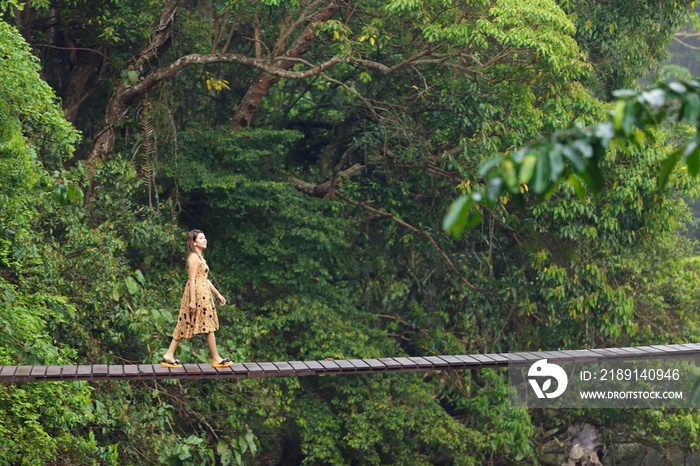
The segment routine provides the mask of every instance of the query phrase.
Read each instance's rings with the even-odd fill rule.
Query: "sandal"
[[[215,368],[222,368],[227,367],[232,365],[234,363],[228,358],[224,358],[218,363],[212,363],[212,366]]]
[[[175,359],[171,361],[169,361],[164,358],[163,357],[163,361],[159,364],[164,367],[173,368],[182,368],[182,363],[177,359]]]

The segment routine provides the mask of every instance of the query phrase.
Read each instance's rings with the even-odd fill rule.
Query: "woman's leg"
[[[171,362],[175,360],[175,358],[174,354],[179,344],[180,340],[177,340],[173,338],[166,353],[163,355],[163,359],[167,362]]]
[[[219,363],[223,358],[220,357],[216,344],[215,333],[211,332],[206,334],[206,341],[208,345],[212,358],[212,363]]]

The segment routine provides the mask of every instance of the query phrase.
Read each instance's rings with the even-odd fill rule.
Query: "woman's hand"
[[[220,294],[217,297],[220,305],[222,306],[226,305],[227,302],[224,296]]]
[[[194,300],[190,300],[189,304],[189,308],[190,312],[194,312],[196,308],[196,301]]]

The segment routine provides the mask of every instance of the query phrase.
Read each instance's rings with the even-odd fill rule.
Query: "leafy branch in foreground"
[[[548,138],[543,138],[518,150],[511,156],[496,156],[485,162],[480,169],[480,174],[486,181],[484,187],[461,196],[452,204],[443,222],[444,230],[455,237],[460,237],[465,228],[472,228],[481,222],[480,205],[491,206],[504,194],[523,205],[523,191],[532,191],[541,198],[551,195],[562,180],[568,179],[574,186],[579,196],[585,196],[585,186],[596,196],[604,189],[600,163],[613,141],[641,147],[645,141],[653,139],[652,129],[666,121],[686,122],[700,127],[700,83],[694,80],[669,82],[658,87],[640,91],[624,90],[615,91],[614,96],[618,98],[609,114],[608,121],[599,123],[587,128],[573,128],[556,132]],[[700,171],[700,135],[696,134],[692,140],[671,154],[662,164],[658,177],[659,188],[663,189],[673,168],[683,159],[691,176],[697,176]]]

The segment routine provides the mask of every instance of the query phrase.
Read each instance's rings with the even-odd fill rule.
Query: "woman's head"
[[[200,245],[203,239],[204,245],[206,248],[206,239],[202,230],[194,229],[188,232],[187,239],[187,243],[188,253],[196,252],[195,247],[199,240]]]

